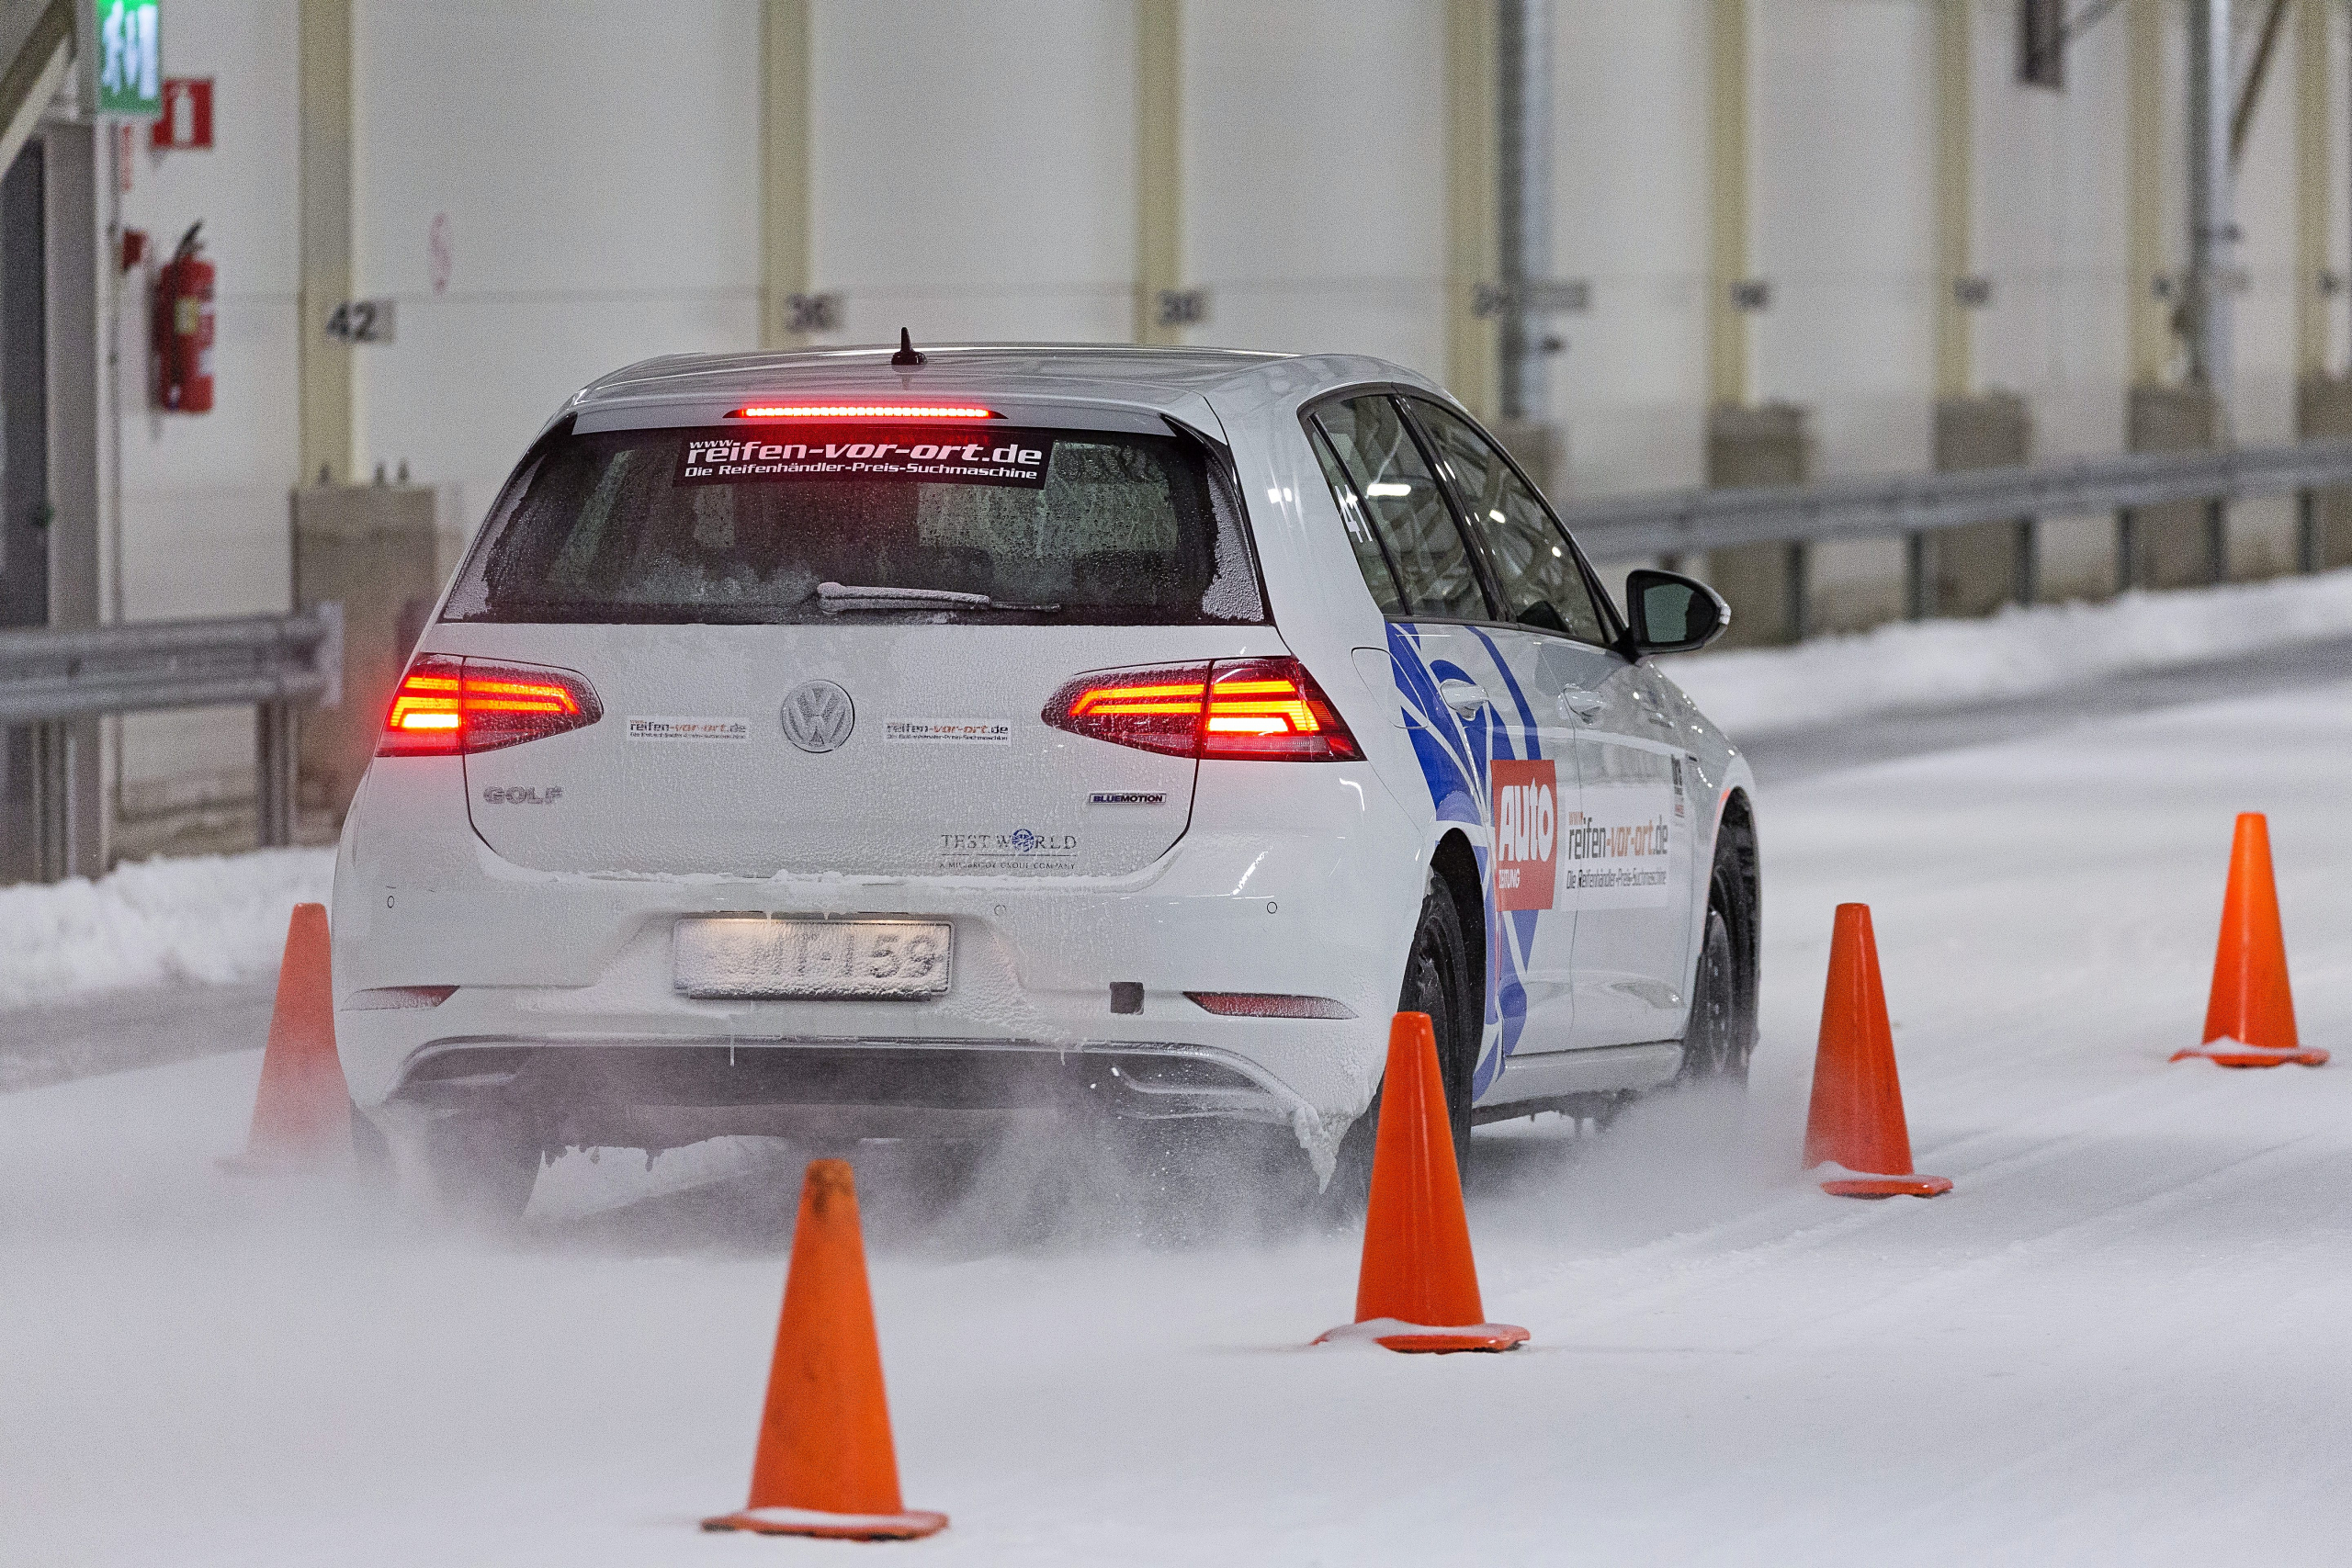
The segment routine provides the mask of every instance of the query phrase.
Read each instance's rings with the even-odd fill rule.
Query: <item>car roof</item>
[[[780,352],[681,354],[643,360],[597,378],[575,395],[569,405],[574,412],[756,399],[797,391],[849,396],[881,394],[903,398],[934,384],[939,391],[976,397],[1019,396],[1116,402],[1168,411],[1214,390],[1261,380],[1272,386],[1305,378],[1329,383],[1394,378],[1421,383],[1422,378],[1370,356],[1289,355],[1223,348],[1120,344],[956,344],[918,345],[928,360],[922,367],[893,367],[894,344]]]

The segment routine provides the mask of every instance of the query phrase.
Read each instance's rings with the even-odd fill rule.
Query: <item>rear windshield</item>
[[[742,426],[557,435],[535,453],[510,486],[471,553],[444,615],[452,621],[763,624],[937,618],[1064,624],[1260,623],[1266,618],[1236,498],[1198,442],[1173,436],[989,426],[799,427]],[[917,591],[903,601],[864,590]]]

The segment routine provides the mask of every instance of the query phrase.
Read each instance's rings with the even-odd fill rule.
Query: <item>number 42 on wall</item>
[[[393,343],[395,333],[395,302],[390,299],[347,300],[335,305],[324,325],[325,335],[332,340],[352,344],[381,344]]]

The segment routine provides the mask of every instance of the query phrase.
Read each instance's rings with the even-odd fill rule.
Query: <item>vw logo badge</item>
[[[828,753],[846,742],[854,726],[854,707],[849,694],[840,684],[825,680],[810,680],[794,688],[784,699],[780,717],[786,736],[797,749],[813,753]]]

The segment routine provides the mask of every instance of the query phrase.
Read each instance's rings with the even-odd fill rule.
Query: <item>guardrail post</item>
[[[2203,518],[2203,545],[2206,580],[2209,583],[2218,585],[2226,579],[2226,500],[2217,497],[2206,501]]]
[[[1905,602],[1906,617],[1914,622],[1928,618],[1931,612],[1933,570],[1931,567],[1932,541],[1925,532],[1914,531],[1905,536]]]
[[[2297,491],[2297,527],[2296,567],[2299,573],[2311,574],[2319,570],[2319,545],[2316,495],[2312,490],[2306,488]]]
[[[2132,508],[2120,508],[2116,514],[2115,589],[2119,594],[2130,592],[2135,585],[2137,575],[2136,514]]]
[[[2018,519],[2016,525],[2016,540],[2013,557],[2015,574],[2013,592],[2015,601],[2021,605],[2030,605],[2038,601],[2040,585],[2038,519],[2030,516]]]
[[[285,847],[292,843],[295,794],[296,720],[294,705],[283,700],[259,704],[256,713],[256,789],[257,840],[262,847]]]
[[[1790,641],[1802,642],[1811,632],[1809,583],[1810,548],[1807,541],[1792,541],[1786,546],[1784,572],[1787,595],[1786,617]]]
[[[33,810],[36,836],[36,874],[41,882],[53,883],[67,875],[71,839],[69,814],[72,791],[66,750],[71,726],[62,722],[44,722],[31,726]]]

